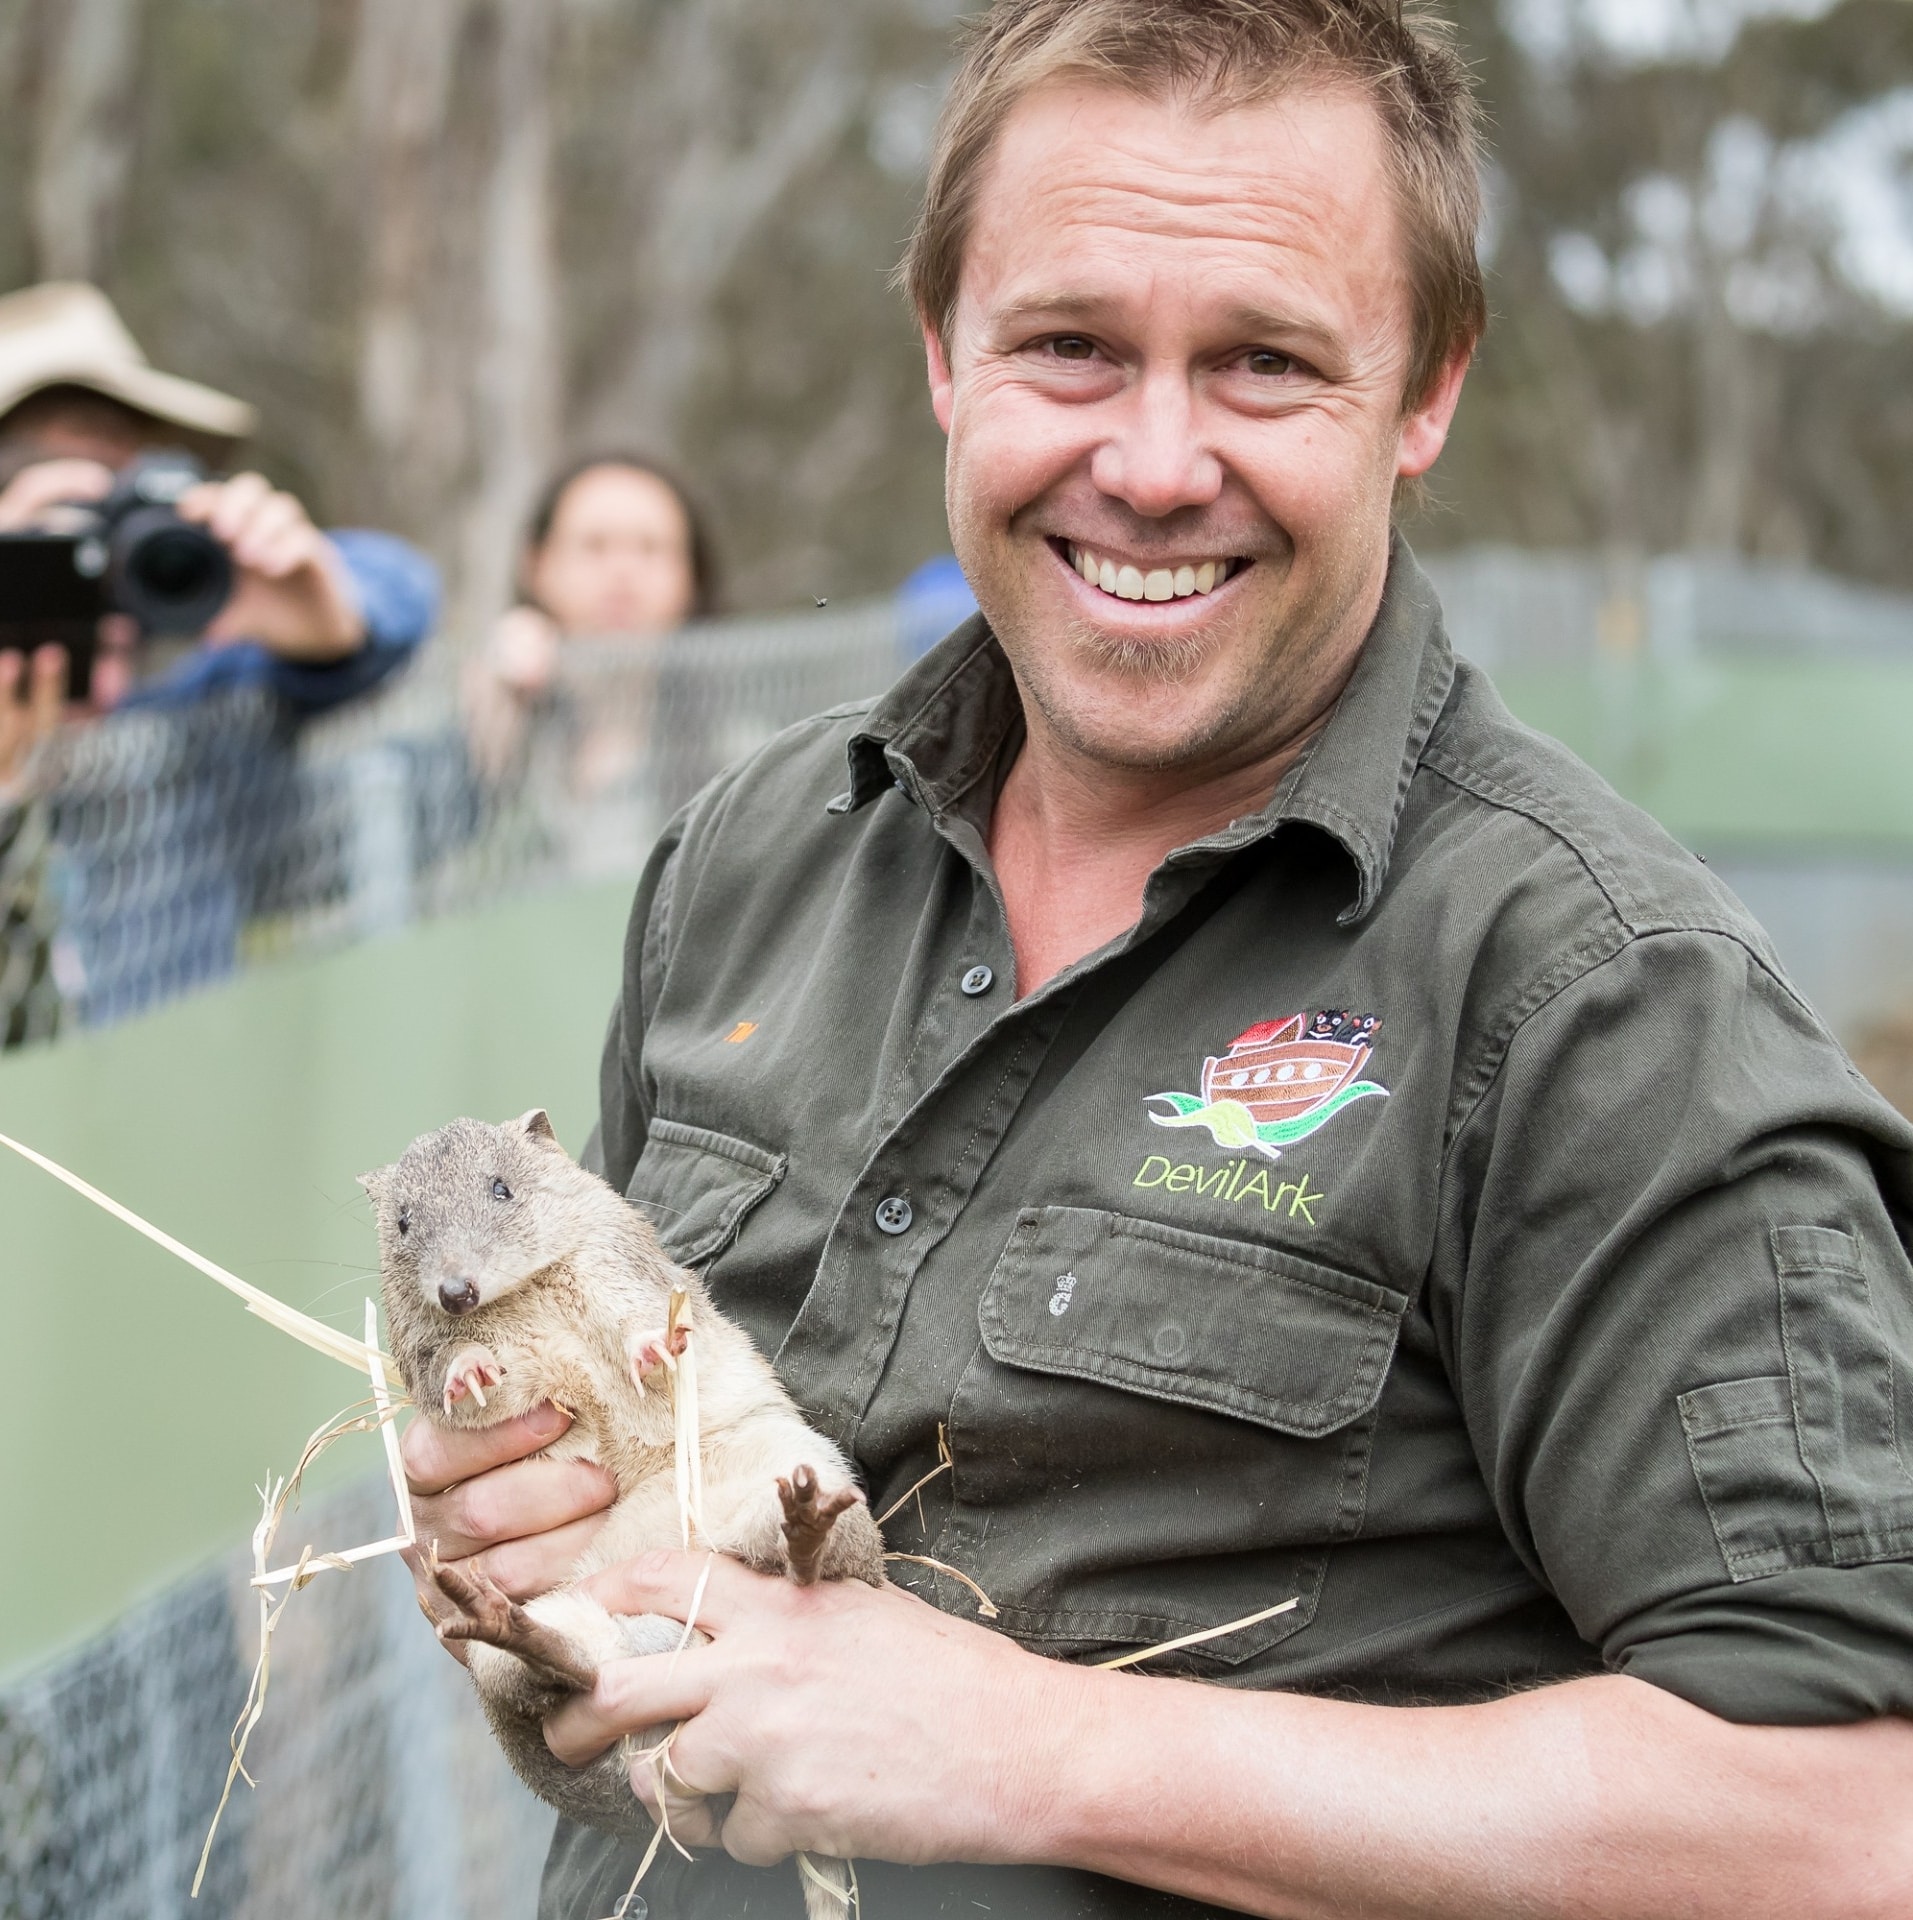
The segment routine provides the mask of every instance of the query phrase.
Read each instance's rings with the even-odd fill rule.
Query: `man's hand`
[[[801,1587],[720,1556],[712,1563],[696,1623],[710,1645],[607,1664],[594,1691],[568,1703],[547,1722],[547,1742],[561,1761],[581,1765],[623,1736],[676,1718],[686,1721],[671,1746],[665,1779],[713,1799],[667,1797],[673,1832],[690,1844],[719,1844],[746,1863],[768,1865],[796,1849],[913,1862],[1034,1858],[1044,1810],[1066,1783],[1042,1767],[1053,1741],[1038,1730],[1065,1720],[1064,1699],[1103,1678],[1026,1653],[1008,1638],[947,1615],[901,1590],[846,1580]],[[595,1575],[584,1587],[614,1612],[685,1618],[707,1555],[661,1551]],[[649,1763],[633,1767],[633,1790],[655,1810],[657,1777]]]
[[[237,576],[233,596],[204,636],[214,645],[249,639],[288,659],[319,662],[341,658],[358,650],[365,640],[365,623],[341,560],[298,500],[255,473],[242,473],[228,480],[204,483],[183,495],[177,508],[182,517],[206,526],[231,552]]]
[[[524,1600],[566,1580],[597,1531],[616,1492],[610,1475],[592,1463],[531,1458],[560,1435],[570,1423],[566,1415],[547,1404],[520,1418],[479,1430],[447,1430],[422,1419],[413,1419],[401,1442],[418,1546],[406,1556],[427,1612],[433,1592],[419,1570],[435,1541],[441,1562],[471,1561],[514,1599]],[[462,1645],[448,1649],[463,1661]]]
[[[800,1848],[845,1857],[1047,1863],[1090,1870],[1278,1920],[1530,1920],[1545,1913],[1580,1920],[1903,1920],[1913,1901],[1913,1724],[1899,1719],[1829,1727],[1735,1726],[1640,1680],[1600,1675],[1470,1707],[1385,1707],[1088,1670],[1043,1659],[902,1594],[839,1581],[802,1589],[719,1558],[697,1616],[710,1645],[606,1665],[593,1692],[566,1704],[546,1724],[547,1743],[568,1764],[582,1764],[626,1733],[681,1718],[668,1758],[672,1831],[762,1865]],[[613,1611],[685,1617],[704,1556],[663,1552],[605,1571],[587,1584]],[[638,1765],[633,1788],[654,1804],[654,1772]]]
[[[28,659],[17,650],[0,651],[0,804],[22,798],[32,790],[34,751],[56,730],[64,714],[68,663],[63,647],[42,646]]]
[[[91,502],[103,498],[113,485],[113,470],[98,461],[79,458],[56,458],[34,462],[21,470],[0,493],[0,532],[16,532],[43,524],[50,512],[63,505]]]

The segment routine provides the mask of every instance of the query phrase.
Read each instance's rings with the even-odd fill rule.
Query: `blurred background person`
[[[228,686],[263,686],[302,717],[365,694],[411,656],[431,629],[437,606],[437,575],[425,557],[391,535],[360,529],[321,535],[298,499],[250,472],[196,486],[177,502],[181,517],[205,526],[231,553],[235,574],[232,596],[203,633],[184,642],[154,643],[122,616],[104,616],[88,706],[95,714],[120,705],[178,709]],[[0,534],[55,524],[63,506],[103,499],[119,474],[148,452],[177,449],[214,471],[227,468],[256,421],[252,407],[216,390],[153,370],[103,292],[83,283],[51,283],[0,298]],[[0,649],[6,645],[8,609],[0,598]]]
[[[98,615],[81,684],[66,685],[71,646],[50,645],[9,606],[9,562],[21,551],[0,540],[0,779],[16,786],[6,913],[19,947],[6,965],[17,991],[37,995],[50,977],[85,1022],[113,1018],[231,969],[243,924],[311,853],[300,839],[301,795],[288,737],[297,723],[366,695],[417,652],[437,616],[437,572],[425,557],[395,536],[363,529],[322,534],[299,499],[252,472],[191,484],[172,504],[180,519],[203,528],[230,559],[230,593],[201,631],[160,636],[123,610]],[[211,474],[229,470],[256,417],[244,401],[152,368],[104,294],[85,283],[48,283],[0,298],[0,535],[71,532],[77,514],[151,456],[186,457]],[[88,794],[113,795],[139,816],[129,835],[60,848],[60,808],[82,806]],[[117,750],[109,738],[55,752],[54,726],[93,733],[106,714],[171,716],[175,729]],[[0,1026],[40,1029],[0,1000]],[[132,763],[151,770],[128,786]]]
[[[633,871],[673,808],[712,772],[709,675],[701,673],[695,651],[672,644],[684,625],[717,610],[717,562],[708,524],[672,470],[643,455],[598,452],[573,462],[546,482],[530,513],[518,562],[517,596],[466,670],[462,693],[471,768],[494,801],[509,796],[527,803],[544,856],[576,879]]]
[[[716,564],[708,526],[677,478],[655,461],[635,455],[595,454],[576,461],[548,481],[529,518],[518,571],[518,602],[503,615],[466,675],[465,698],[473,762],[487,779],[501,779],[520,759],[532,713],[552,701],[561,660],[568,649],[618,640],[655,640],[716,609]],[[630,696],[623,712],[591,714],[575,743],[571,766],[574,790],[589,793],[627,777],[649,743],[649,694],[627,671],[620,689]]]

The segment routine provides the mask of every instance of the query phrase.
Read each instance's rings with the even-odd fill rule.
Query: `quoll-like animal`
[[[544,1744],[542,1723],[566,1695],[591,1686],[604,1661],[679,1645],[682,1624],[659,1616],[615,1616],[575,1586],[590,1574],[645,1550],[682,1544],[674,1468],[674,1404],[660,1377],[683,1337],[666,1334],[671,1291],[687,1290],[697,1346],[702,1542],[756,1568],[807,1583],[822,1577],[883,1582],[882,1538],[840,1449],[808,1427],[751,1340],[717,1311],[697,1278],[666,1259],[645,1217],[562,1150],[542,1109],[501,1126],[461,1118],[412,1142],[397,1162],[361,1178],[376,1210],[389,1341],[419,1416],[452,1428],[484,1428],[552,1400],[573,1416],[548,1455],[597,1461],[616,1481],[615,1504],[566,1586],[517,1606],[484,1575],[435,1565],[435,1626],[442,1640],[469,1642],[469,1666],[490,1724],[525,1784],[568,1817],[617,1834],[645,1835],[650,1825],[616,1747],[583,1769],[564,1767]],[[812,1860],[804,1895],[815,1920],[844,1920],[851,1879],[843,1862]]]

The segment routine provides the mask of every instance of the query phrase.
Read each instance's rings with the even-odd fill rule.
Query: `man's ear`
[[[520,1116],[511,1124],[525,1132],[529,1136],[546,1140],[555,1145],[559,1144],[547,1113],[543,1108],[535,1108]]]
[[[358,1182],[376,1209],[383,1204],[391,1178],[396,1170],[396,1162],[360,1175]]]
[[[1459,349],[1447,360],[1428,394],[1407,414],[1402,425],[1396,473],[1398,479],[1418,479],[1431,469],[1443,448],[1472,358],[1472,346]]]
[[[926,315],[919,313],[919,321],[925,348],[930,395],[935,416],[945,434],[949,432],[954,412],[954,388],[946,344],[938,328]]]

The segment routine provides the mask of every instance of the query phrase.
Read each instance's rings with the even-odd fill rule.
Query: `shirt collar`
[[[1357,890],[1341,921],[1358,921],[1373,908],[1385,881],[1401,809],[1430,733],[1453,685],[1454,661],[1432,585],[1399,535],[1395,535],[1381,604],[1345,691],[1322,731],[1263,808],[1170,855],[1165,865],[1208,865],[1297,821],[1317,827],[1344,848],[1355,870]],[[832,812],[852,812],[894,784],[936,816],[947,809],[996,763],[1010,729],[1020,724],[1020,703],[1006,659],[982,615],[971,616],[894,683],[849,744],[850,788],[830,803]]]

